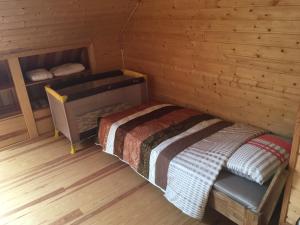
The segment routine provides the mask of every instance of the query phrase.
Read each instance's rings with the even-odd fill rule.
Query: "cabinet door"
[[[6,61],[0,61],[0,119],[2,119],[21,114],[21,112],[14,85],[11,76],[8,66]]]
[[[24,118],[22,114],[20,106],[18,100],[15,87],[12,79],[8,65],[6,61],[0,61],[0,148],[22,141],[26,140],[28,137],[28,133]]]

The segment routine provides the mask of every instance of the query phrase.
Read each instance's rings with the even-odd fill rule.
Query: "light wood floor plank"
[[[92,224],[115,225],[123,224],[128,225],[142,224],[149,225],[171,225],[175,224],[186,225],[233,225],[228,220],[215,212],[209,211],[207,218],[202,222],[197,221],[183,214],[164,199],[162,192],[147,182],[129,167],[117,159],[102,152],[98,147],[91,145],[87,146],[73,156],[69,155],[69,142],[63,138],[46,137],[37,141],[0,150],[0,225],[40,225],[44,224],[59,225],[71,224],[76,225],[88,225]]]

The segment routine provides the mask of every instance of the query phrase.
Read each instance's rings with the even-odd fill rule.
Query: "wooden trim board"
[[[53,52],[56,52],[68,50],[80,48],[85,48],[83,47],[89,48],[89,47],[91,43],[79,43],[77,44],[69,45],[52,47],[50,48],[43,48],[27,51],[21,51],[17,53],[8,54],[4,55],[1,55],[0,58],[1,59],[17,58],[29,56],[45,54]]]
[[[289,169],[290,173],[287,182],[284,194],[284,196],[281,213],[280,218],[280,225],[282,225],[286,224],[286,221],[288,210],[291,195],[294,173],[298,158],[300,145],[300,106],[299,108],[295,124],[295,128],[293,138],[292,148],[290,158],[289,165]]]
[[[38,137],[38,132],[34,118],[31,106],[25,84],[23,76],[18,58],[14,57],[15,58],[10,58],[8,59],[8,63],[13,81],[15,86],[16,92],[19,102],[21,110],[24,116],[25,122],[28,130],[29,136],[31,139],[37,137]]]

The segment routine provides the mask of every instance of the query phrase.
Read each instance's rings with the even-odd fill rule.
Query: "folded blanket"
[[[226,162],[233,153],[246,141],[262,133],[264,131],[247,125],[239,124],[235,124],[226,127],[203,139],[186,148],[171,161],[168,170],[168,180],[165,197],[178,208],[188,215],[194,218],[202,219],[204,214],[210,191],[212,188],[214,183]]]

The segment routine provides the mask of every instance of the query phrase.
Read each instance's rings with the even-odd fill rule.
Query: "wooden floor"
[[[123,163],[111,156],[102,153],[99,148],[92,146],[85,148],[74,156],[69,155],[69,142],[63,138],[54,139],[47,137],[34,142],[0,150],[0,225],[10,224],[14,225],[21,224],[35,225],[46,224],[58,225],[65,224],[90,224],[117,225],[121,224],[140,225],[175,225],[179,224],[190,225],[232,225],[225,218],[214,212],[209,212],[207,218],[201,223],[186,216],[166,201],[163,196],[162,192],[148,183]]]

